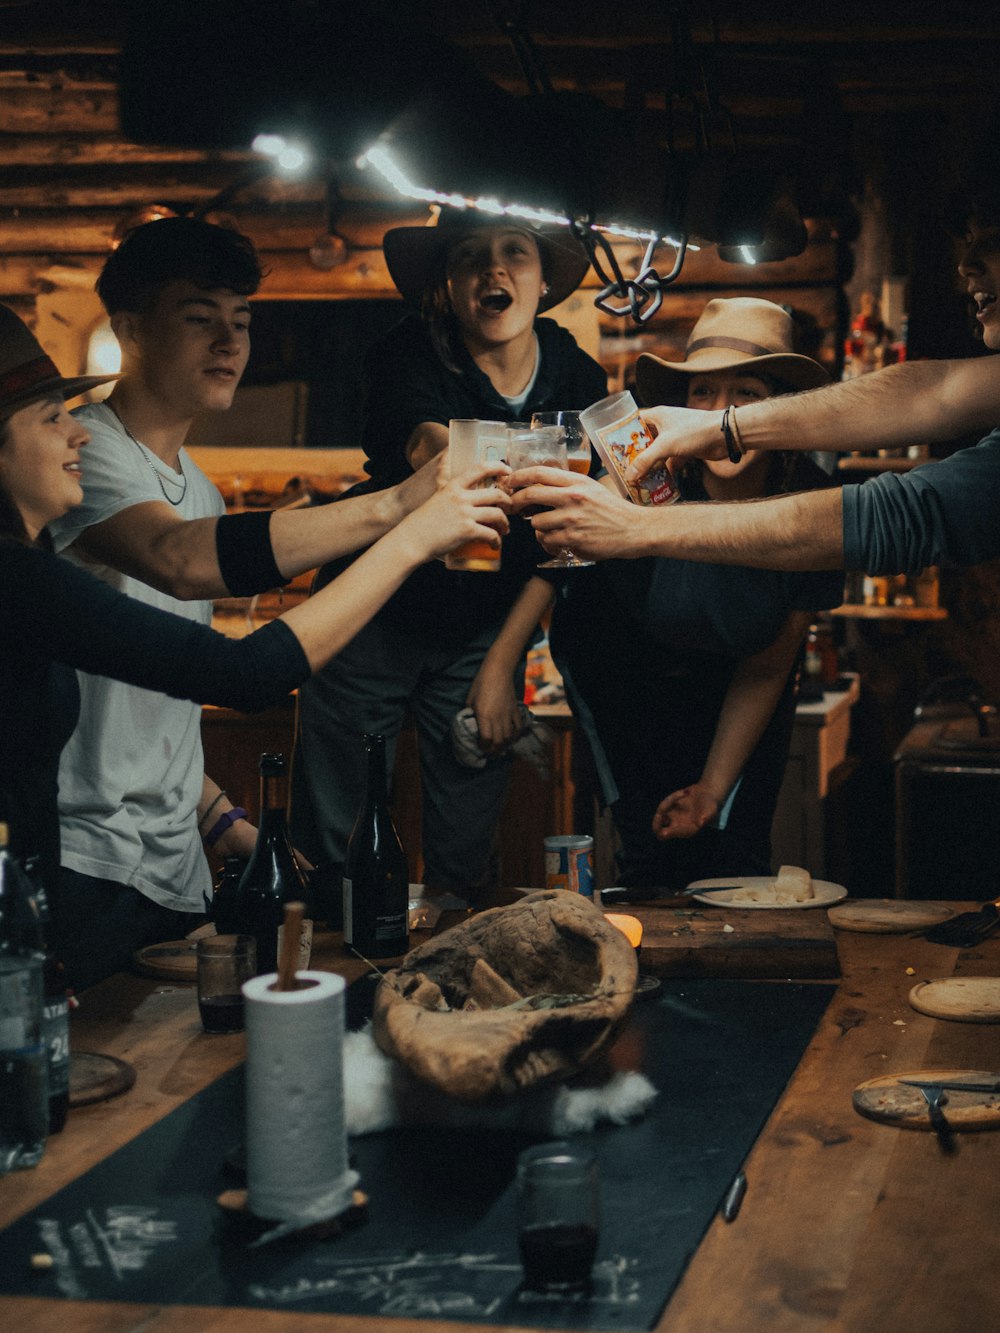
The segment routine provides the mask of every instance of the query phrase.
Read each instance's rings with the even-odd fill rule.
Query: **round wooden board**
[[[931,1130],[927,1102],[920,1088],[901,1083],[900,1079],[908,1078],[926,1080],[943,1079],[947,1080],[990,1081],[996,1077],[992,1072],[964,1069],[932,1069],[882,1076],[859,1085],[853,1092],[853,1108],[864,1117],[903,1128],[927,1131]],[[1000,1129],[1000,1093],[948,1091],[942,1108],[950,1128],[965,1130]]]
[[[916,1011],[938,1018],[975,1023],[1000,1023],[1000,977],[955,977],[918,983],[909,993],[909,1002]]]
[[[842,902],[828,908],[828,919],[835,928],[864,933],[900,934],[923,929],[947,919],[954,914],[951,908],[941,904],[892,899],[867,899]]]
[[[133,953],[133,965],[143,975],[166,980],[195,982],[197,978],[197,939],[180,939],[147,946]]]
[[[94,1053],[72,1051],[70,1061],[70,1079],[69,1106],[76,1107],[107,1100],[129,1090],[136,1082],[136,1071],[132,1066],[116,1057]]]

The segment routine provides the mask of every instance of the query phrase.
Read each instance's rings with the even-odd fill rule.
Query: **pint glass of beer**
[[[501,462],[506,458],[508,428],[503,422],[468,419],[454,419],[449,422],[449,472],[453,478],[484,462]],[[473,540],[457,548],[445,557],[446,568],[453,570],[495,572],[500,569],[501,549],[484,540]]]

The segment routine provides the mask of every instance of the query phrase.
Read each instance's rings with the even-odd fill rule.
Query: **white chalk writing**
[[[246,1293],[257,1302],[282,1306],[310,1302],[335,1293],[354,1300],[386,1316],[421,1318],[443,1317],[482,1318],[491,1316],[511,1294],[521,1303],[549,1299],[536,1293],[518,1291],[522,1267],[492,1254],[468,1255],[453,1253],[428,1254],[420,1251],[409,1254],[395,1254],[338,1260],[324,1259],[323,1268],[334,1271],[314,1279],[303,1277],[293,1283],[271,1286],[261,1283],[251,1284]],[[633,1304],[640,1299],[635,1260],[614,1256],[595,1265],[589,1304],[616,1305]],[[458,1274],[481,1274],[502,1274],[510,1278],[506,1292],[496,1295],[458,1289]]]

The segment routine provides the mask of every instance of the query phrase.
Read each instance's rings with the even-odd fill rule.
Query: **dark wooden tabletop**
[[[1000,1133],[964,1133],[956,1153],[945,1156],[932,1133],[899,1130],[863,1119],[852,1108],[851,1094],[859,1083],[891,1072],[930,1067],[1000,1069],[1000,1026],[937,1020],[915,1012],[906,998],[917,981],[948,976],[1000,976],[1000,937],[962,953],[912,937],[836,933],[843,977],[834,1000],[747,1162],[748,1191],[736,1222],[713,1221],[657,1327],[662,1333],[969,1333],[1000,1321],[1000,1229],[996,1225],[1000,1154]],[[139,1077],[131,1092],[115,1100],[73,1110],[64,1133],[52,1139],[38,1168],[0,1179],[0,1226],[6,1226],[182,1103],[243,1058],[243,1037],[202,1034],[192,986],[120,975],[86,993],[73,1020],[73,1048],[115,1055],[135,1066]],[[0,1296],[0,1321],[20,1333],[140,1333],[245,1333],[246,1310],[67,1302]],[[317,1329],[328,1333],[376,1333],[379,1320],[253,1310],[254,1333]],[[336,937],[320,936],[315,962],[354,978],[364,967],[345,958]],[[392,1321],[392,1326],[420,1333],[468,1333],[471,1324]]]

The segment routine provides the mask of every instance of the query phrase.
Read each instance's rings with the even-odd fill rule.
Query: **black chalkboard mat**
[[[396,1130],[353,1140],[351,1154],[371,1201],[367,1223],[339,1237],[320,1241],[291,1239],[248,1250],[246,1236],[216,1205],[216,1195],[230,1184],[224,1161],[242,1135],[243,1070],[227,1074],[0,1235],[0,1290],[10,1293],[66,1298],[293,1310],[596,1330],[644,1330],[654,1324],[810,1039],[834,990],[827,985],[680,979],[665,982],[658,996],[639,1002],[621,1039],[642,1053],[642,1068],[661,1093],[642,1122],[623,1127],[602,1127],[586,1136],[600,1160],[602,1222],[593,1293],[570,1301],[521,1292],[512,1183],[517,1154],[533,1140],[522,1134],[491,1131]],[[56,1262],[48,1272],[32,1271],[30,1257],[47,1250]],[[369,982],[354,983],[349,1010],[355,1016]]]

